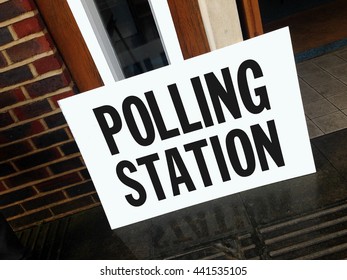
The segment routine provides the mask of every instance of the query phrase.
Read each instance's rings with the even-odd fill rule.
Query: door
[[[36,3],[44,19],[53,38],[69,69],[76,84],[80,91],[85,91],[102,86],[103,81],[85,42],[74,17],[66,0],[56,0],[52,1],[42,0],[36,0]],[[176,31],[182,53],[185,59],[208,52],[210,50],[199,8],[198,0],[167,0]],[[262,33],[262,28],[258,4],[258,0],[237,0],[238,7],[244,33],[249,38],[253,37]]]

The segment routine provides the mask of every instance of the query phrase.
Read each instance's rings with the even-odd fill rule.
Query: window
[[[81,92],[93,89],[117,80],[117,74],[109,65],[111,60],[104,51],[105,45],[102,40],[98,41],[97,36],[100,37],[99,32],[93,32],[98,27],[102,26],[99,16],[99,25],[95,24],[96,13],[91,13],[87,6],[91,0],[34,0],[52,36],[70,71],[77,86]],[[150,7],[158,30],[166,55],[169,64],[182,60],[182,54],[185,59],[208,52],[210,49],[200,12],[199,3],[207,0],[149,0]],[[258,4],[258,0],[229,0],[237,2],[243,32],[247,38],[253,37],[262,33],[262,27]],[[226,18],[229,12],[224,8],[216,14],[223,13]],[[224,0],[217,0],[212,3],[220,2]],[[113,50],[109,47],[111,55]],[[106,39],[108,35],[104,32]]]
[[[100,17],[109,40],[116,56],[123,75],[127,78],[139,74],[168,65],[167,58],[152,14],[147,0],[94,0]]]
[[[102,78],[105,84],[148,71],[167,65],[173,61],[179,61],[183,60],[182,55],[167,1],[129,0],[70,0],[68,2],[95,62]]]

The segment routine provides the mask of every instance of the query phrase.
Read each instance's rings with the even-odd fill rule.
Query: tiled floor
[[[310,137],[313,138],[339,130],[347,127],[347,46],[334,52],[309,60],[297,64],[297,68],[303,103]]]
[[[300,85],[310,137],[313,138],[339,130],[347,127],[347,47],[339,48],[346,45],[347,41],[347,19],[346,15],[347,7],[347,1],[343,0],[335,0],[325,4],[319,5],[314,8],[303,11],[269,23],[263,27],[266,32],[280,28],[285,26],[289,26],[293,43],[293,47],[297,60],[302,60],[322,54],[329,53],[297,64]],[[330,51],[337,49],[337,51],[331,52]]]

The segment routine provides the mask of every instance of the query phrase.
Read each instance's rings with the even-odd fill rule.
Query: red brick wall
[[[76,90],[69,74],[32,0],[0,0],[0,210],[6,217],[12,227],[16,230],[32,226],[39,223],[59,218],[100,204],[99,200],[79,152],[59,107],[57,101],[62,98],[75,94]]]

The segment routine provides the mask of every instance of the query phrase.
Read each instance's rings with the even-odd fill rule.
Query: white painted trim
[[[148,0],[160,35],[169,63],[172,64],[178,63],[184,60],[181,49],[179,43],[177,35],[172,18],[170,10],[168,5],[167,0]]]
[[[115,81],[119,80],[124,79],[124,75],[122,71],[120,66],[119,61],[115,53],[112,45],[109,39],[109,37],[104,27],[102,20],[97,11],[97,8],[94,1],[90,0],[79,0],[82,4],[85,10],[89,20],[90,21],[99,44],[104,54],[109,68],[113,76]]]
[[[106,85],[114,83],[115,79],[110,67],[109,66],[106,58],[101,47],[95,32],[89,19],[85,8],[83,5],[82,0],[67,0],[71,10],[78,25],[87,46],[95,63],[104,84]]]

